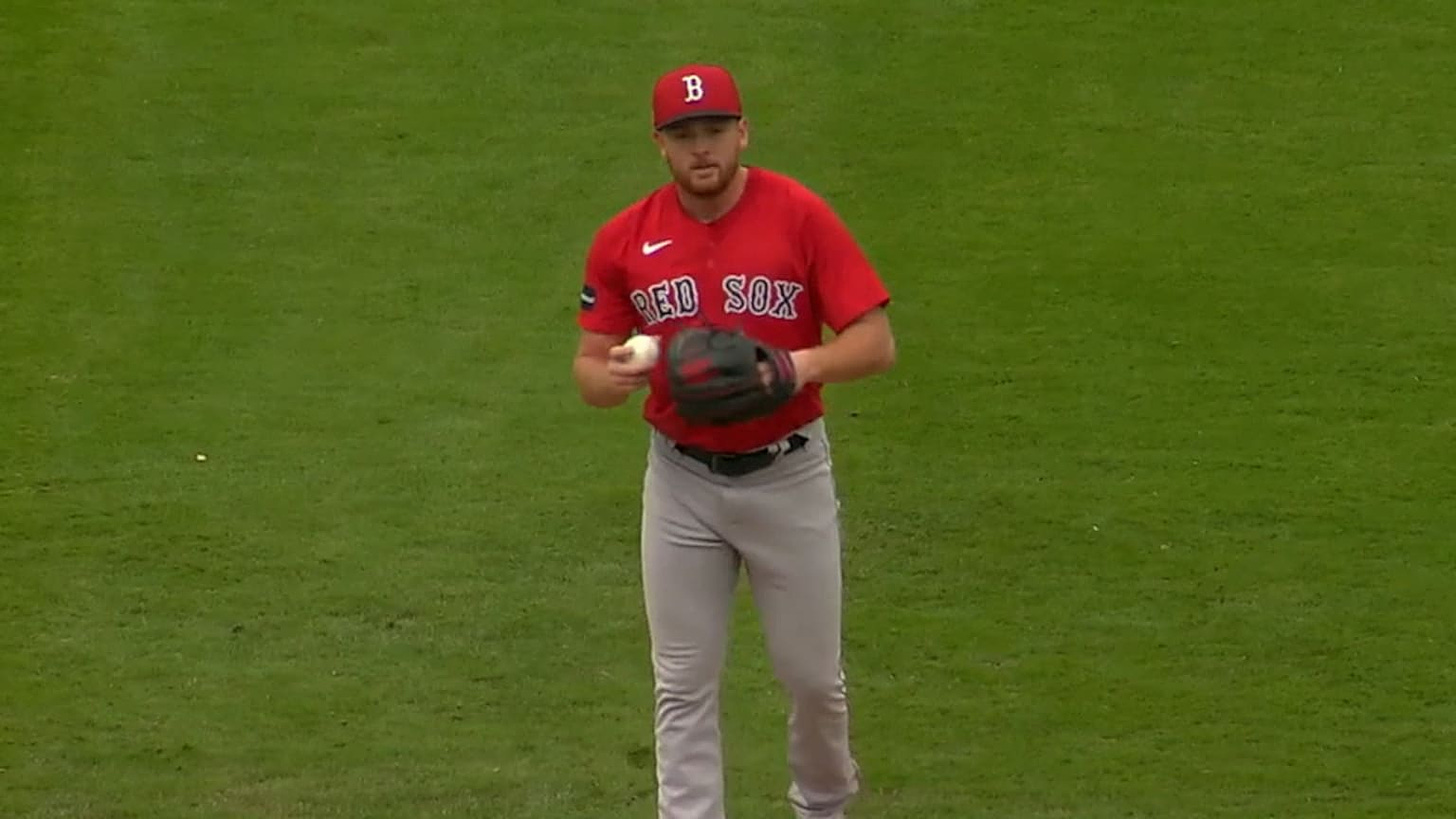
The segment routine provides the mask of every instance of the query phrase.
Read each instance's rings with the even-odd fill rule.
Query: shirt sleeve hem
[[[851,311],[848,318],[840,322],[829,324],[830,329],[836,334],[840,333],[846,328],[862,318],[873,310],[887,307],[891,302],[890,296],[884,296],[867,304],[860,309]]]

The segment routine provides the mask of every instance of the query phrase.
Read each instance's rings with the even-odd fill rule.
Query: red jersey
[[[645,333],[659,336],[664,351],[675,332],[685,326],[707,323],[736,327],[769,345],[791,350],[820,345],[824,325],[837,333],[870,310],[889,303],[888,291],[843,222],[821,198],[793,178],[752,166],[739,202],[711,224],[699,222],[682,208],[674,184],[667,183],[614,216],[599,229],[587,255],[578,325],[586,331],[607,334]],[[673,441],[719,451],[747,451],[766,446],[823,415],[821,385],[810,383],[771,416],[720,427],[690,425],[674,411],[662,365],[651,373],[643,418]]]

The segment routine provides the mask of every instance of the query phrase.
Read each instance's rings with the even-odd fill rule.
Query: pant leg
[[[842,597],[841,550],[838,505],[823,423],[810,427],[811,442],[805,450],[785,457],[754,484],[733,490],[727,534],[742,555],[765,634],[767,650],[777,676],[789,696],[788,758],[792,780],[788,799],[801,819],[837,819],[859,788],[859,771],[850,750],[849,711],[841,651]]]
[[[725,819],[723,771],[719,719],[719,684],[725,661],[730,620],[740,558],[712,528],[711,518],[720,500],[713,486],[671,460],[655,441],[645,476],[641,540],[642,576],[653,663],[659,819]]]

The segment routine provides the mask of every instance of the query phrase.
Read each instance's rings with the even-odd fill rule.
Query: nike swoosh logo
[[[657,242],[644,242],[641,249],[644,256],[648,256],[652,255],[668,245],[672,244],[673,240],[669,239]]]

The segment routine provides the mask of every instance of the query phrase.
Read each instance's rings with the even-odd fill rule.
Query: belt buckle
[[[715,453],[710,456],[709,469],[712,473],[728,477],[741,477],[760,470],[771,464],[775,459],[772,455],[759,451],[751,453]]]
[[[715,453],[710,458],[709,469],[712,473],[728,477],[740,477],[755,471],[757,467],[749,467],[747,462],[751,459],[746,455]]]

